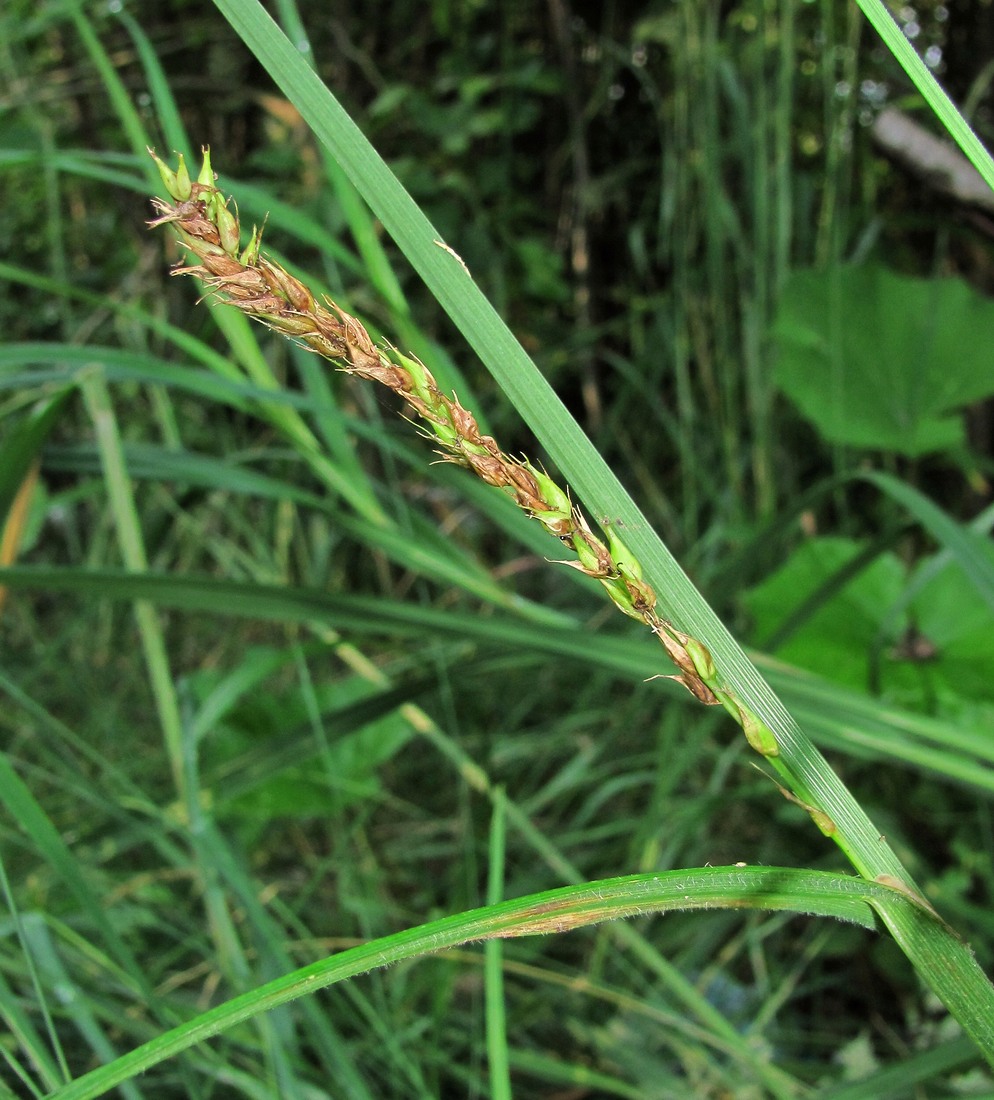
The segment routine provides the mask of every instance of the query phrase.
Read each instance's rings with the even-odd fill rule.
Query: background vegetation
[[[8,1095],[39,1095],[209,1007],[311,960],[431,918],[572,881],[740,862],[845,871],[838,852],[767,779],[732,723],[647,674],[670,669],[570,571],[546,564],[556,549],[497,495],[432,456],[391,402],[269,334],[204,305],[166,270],[178,253],[145,229],[150,179],[139,145],[208,144],[246,223],[268,216],[267,243],[390,342],[421,357],[511,452],[546,457],[453,326],[216,9],[179,0],[137,6],[12,2],[0,13],[1,114],[0,498],[9,514],[3,564],[89,571],[90,591],[12,587],[2,608],[3,861],[10,914],[0,955]],[[869,125],[887,103],[929,118],[856,8],[828,3],[711,3],[494,5],[441,1],[428,5],[272,5],[273,11],[487,293],[712,605],[743,641],[941,911],[991,971],[992,764],[991,403],[989,214],[945,200],[874,152]],[[990,1074],[889,938],[812,917],[686,913],[510,942],[498,957],[473,947],[370,974],[242,1025],[121,1087],[130,1096],[490,1096],[487,966],[499,963],[514,1096],[989,1096]],[[968,8],[923,4],[900,18],[984,139],[992,125],[981,21]],[[164,574],[163,611],[121,601],[120,567]],[[313,593],[370,598],[320,615]],[[69,377],[80,389],[37,413]]]

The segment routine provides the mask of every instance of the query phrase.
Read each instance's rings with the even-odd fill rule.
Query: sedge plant
[[[742,727],[765,767],[776,769],[783,793],[796,802],[851,860],[860,877],[760,867],[708,868],[589,883],[458,915],[338,953],[295,972],[284,964],[279,979],[207,1011],[53,1093],[60,1096],[91,1096],[136,1079],[143,1069],[271,1008],[375,967],[480,938],[496,948],[498,938],[564,931],[608,918],[678,909],[751,907],[841,917],[868,928],[886,924],[925,980],[947,1004],[990,1060],[992,1048],[989,986],[960,940],[933,912],[899,862],[819,758],[805,753],[803,742],[744,689],[725,642],[660,579],[658,563],[633,543],[646,535],[628,522],[595,535],[576,502],[583,499],[589,516],[607,513],[591,491],[593,466],[574,471],[549,450],[577,492],[567,492],[542,469],[506,454],[478,425],[477,417],[441,389],[415,357],[375,345],[358,319],[314,295],[262,252],[257,233],[243,250],[237,223],[206,164],[197,181],[165,167],[168,199],[158,214],[181,231],[194,259],[184,267],[203,277],[210,293],[328,358],[342,370],[391,388],[446,460],[459,463],[502,491],[558,540],[548,556],[573,553],[570,567],[598,580],[615,606],[650,629],[675,665],[675,676],[702,704],[721,704]],[[379,185],[375,155],[358,143],[349,147],[328,100],[314,117],[315,96],[323,95],[277,28],[248,2],[225,0],[219,4],[354,180],[390,232],[410,251]],[[460,291],[469,285],[457,259],[427,235],[423,252]],[[129,560],[130,579],[120,580],[120,596],[143,596],[167,605],[166,595]],[[223,583],[197,587],[196,605],[223,613]],[[756,1076],[771,1095],[788,1095],[784,1082],[757,1057]],[[46,835],[24,791],[18,819],[37,836]],[[459,767],[474,778],[474,789],[491,796],[486,777],[461,758]],[[97,387],[90,386],[89,402],[96,420],[106,420]],[[632,947],[637,932],[618,922],[611,935]],[[506,812],[516,828],[524,825],[511,802]],[[579,881],[579,872],[563,865],[563,881]],[[139,130],[128,130],[133,147],[141,141]],[[530,405],[517,403],[527,419]]]
[[[640,563],[609,524],[602,538],[596,535],[569,493],[529,460],[507,455],[492,437],[481,432],[476,417],[452,395],[443,394],[423,363],[390,347],[377,347],[360,321],[328,299],[320,300],[299,280],[266,255],[257,229],[243,248],[240,221],[217,184],[207,151],[196,180],[192,178],[182,157],[175,170],[153,154],[169,198],[156,200],[157,215],[151,226],[172,225],[192,260],[179,264],[175,273],[197,276],[210,295],[328,359],[338,370],[392,389],[444,459],[466,467],[486,483],[507,493],[515,504],[576,555],[565,564],[599,581],[618,610],[644,623],[661,644],[677,671],[671,675],[704,705],[722,705],[742,728],[749,743],[782,777],[781,794],[805,809],[822,833],[836,841],[867,878],[872,878],[894,904],[869,901],[930,981],[936,976],[935,962],[951,950],[958,955],[956,982],[938,992],[989,1056],[994,1049],[993,1018],[983,1006],[994,1004],[994,991],[965,948],[904,872],[868,875],[857,846],[782,753],[778,737],[719,672],[706,644],[675,626],[657,611],[657,594],[643,578]],[[561,913],[545,928],[574,928],[576,918]]]

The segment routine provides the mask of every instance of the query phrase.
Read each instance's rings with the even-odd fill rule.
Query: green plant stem
[[[108,489],[110,506],[125,567],[135,574],[149,571],[131,480],[128,473],[114,410],[103,374],[98,368],[85,368],[78,375],[79,384],[96,434],[105,483]],[[134,612],[156,709],[176,790],[182,805],[187,806],[189,793],[186,781],[181,714],[170,669],[167,649],[156,607],[150,601],[139,599],[134,602]]]
[[[509,1064],[503,977],[503,943],[495,937],[484,944],[485,968],[486,1036],[490,1090],[491,1100],[510,1100],[512,1093]],[[498,787],[494,792],[489,847],[487,903],[493,906],[503,901],[503,884],[506,844],[506,799],[503,789]]]

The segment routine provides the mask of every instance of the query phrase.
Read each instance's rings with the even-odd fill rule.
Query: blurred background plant
[[[511,451],[544,461],[521,421],[270,79],[213,7],[176,0],[128,4],[8,2],[0,13],[0,383],[2,562],[91,571],[88,591],[8,590],[2,610],[3,856],[10,910],[0,972],[9,1094],[36,1096],[174,1022],[315,956],[485,900],[490,806],[499,783],[511,808],[503,887],[508,897],[578,878],[741,861],[838,868],[837,854],[757,772],[730,722],[652,681],[656,651],[606,614],[511,505],[431,455],[389,402],[233,314],[196,306],[191,288],[168,278],[163,242],[144,230],[156,176],[140,149],[212,146],[246,223],[268,216],[267,244],[381,335],[422,359]],[[722,617],[758,649],[771,680],[949,919],[990,967],[994,723],[991,453],[994,365],[985,344],[992,279],[990,211],[952,199],[875,150],[873,125],[886,105],[931,126],[908,82],[853,7],[824,2],[484,5],[458,0],[379,4],[374,18],[349,6],[279,2],[273,12],[465,263]],[[602,1096],[987,1095],[992,1082],[888,939],[808,919],[721,913],[639,922],[641,957],[609,927],[509,944],[502,959],[515,1096]],[[487,1096],[481,951],[462,951],[367,977],[258,1020],[131,1083],[127,1095]],[[898,12],[907,34],[986,139],[992,126],[984,10],[926,2]],[[165,614],[120,602],[120,566],[163,573]],[[310,591],[378,598],[324,617]]]

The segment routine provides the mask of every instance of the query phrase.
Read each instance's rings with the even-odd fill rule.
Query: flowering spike
[[[706,647],[656,614],[656,593],[642,578],[641,565],[614,531],[607,528],[607,545],[596,537],[567,492],[528,461],[507,456],[454,396],[443,395],[427,367],[415,358],[378,348],[360,322],[327,298],[320,303],[304,284],[261,252],[262,231],[254,228],[247,247],[239,253],[240,221],[216,186],[209,150],[205,146],[199,177],[193,183],[181,155],[175,172],[150,150],[168,192],[177,205],[155,200],[157,216],[149,225],[173,224],[193,261],[176,269],[176,273],[197,275],[217,298],[334,362],[341,371],[384,385],[396,393],[437,444],[444,458],[468,468],[486,483],[503,490],[524,511],[575,552],[578,559],[564,563],[601,582],[613,603],[624,613],[651,627],[678,671],[674,678],[706,705],[724,704],[743,728],[752,746],[768,757],[780,751],[770,730],[735,695],[719,686],[714,663]]]

